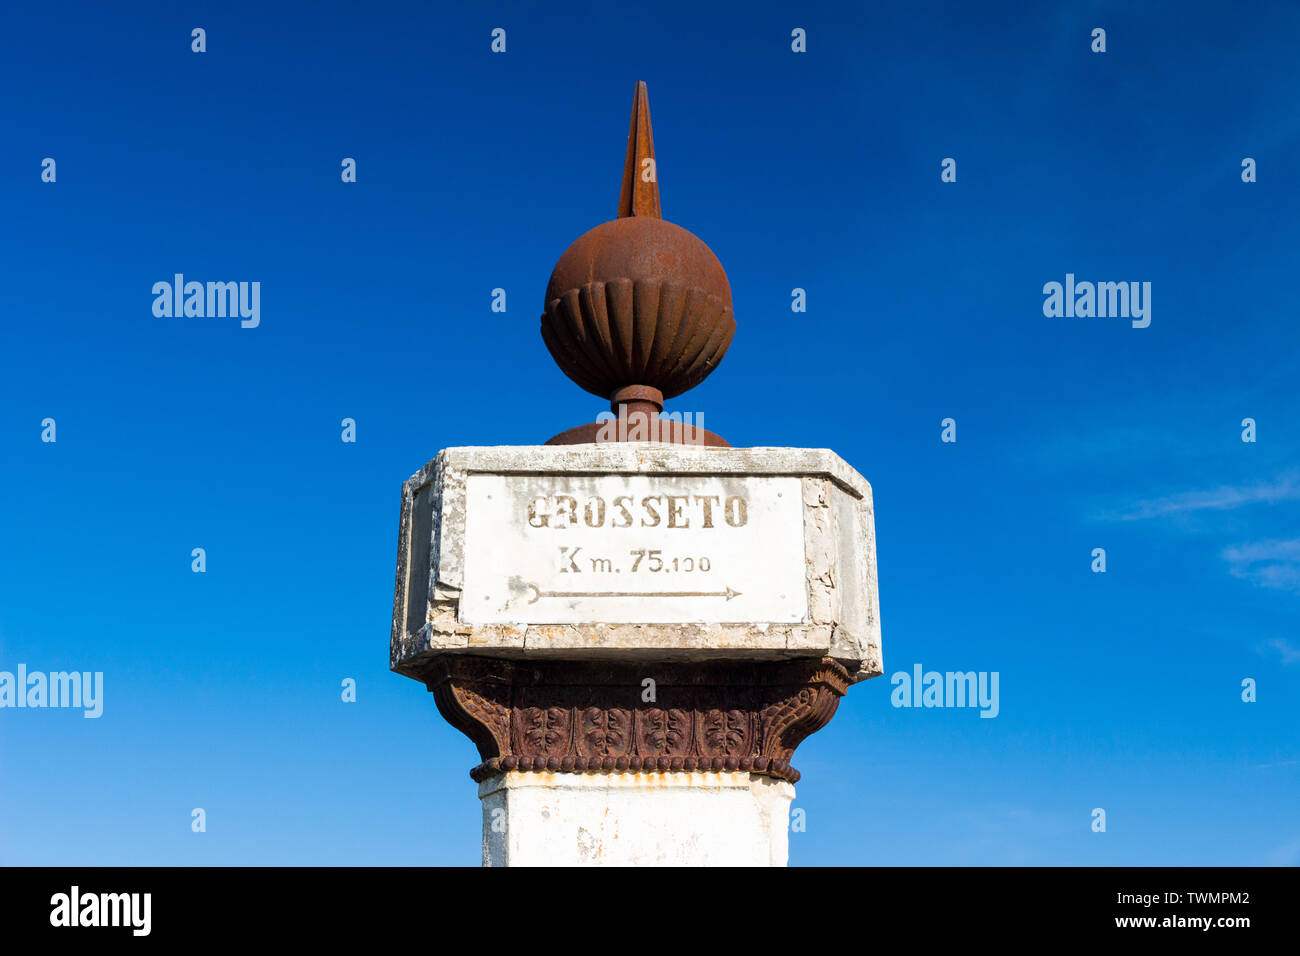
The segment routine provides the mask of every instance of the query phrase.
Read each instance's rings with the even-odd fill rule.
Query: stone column
[[[849,684],[881,673],[871,493],[866,481],[829,450],[739,449],[620,443],[584,445],[446,449],[404,486],[392,646],[392,668],[427,685],[441,714],[476,744],[481,762],[470,771],[483,803],[483,865],[785,865],[788,854],[788,813],[798,773],[790,764],[799,742],[829,722]]]
[[[621,773],[565,773],[512,771],[489,776],[478,787],[483,806],[483,866],[785,866],[788,859],[789,808],[795,792],[791,783],[765,775],[739,771]]]

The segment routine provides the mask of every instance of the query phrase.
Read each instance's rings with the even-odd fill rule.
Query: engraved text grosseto
[[[724,526],[736,528],[744,526],[748,520],[748,504],[743,496],[660,494],[640,496],[624,495],[612,497],[607,504],[606,497],[590,496],[583,499],[570,495],[535,496],[528,502],[526,520],[529,527],[559,530],[575,527],[602,528],[652,528],[707,529]]]

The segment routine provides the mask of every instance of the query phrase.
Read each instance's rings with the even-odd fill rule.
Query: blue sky
[[[886,676],[853,687],[833,722],[797,751],[807,831],[791,835],[792,864],[1300,864],[1300,336],[1295,323],[1300,119],[1295,60],[1300,12],[1292,3],[1178,4],[673,4],[133,4],[129,10],[51,3],[11,8],[0,36],[0,255],[0,669],[103,671],[106,703],[98,721],[71,710],[0,710],[0,862],[15,864],[477,864],[479,840],[473,745],[440,718],[423,687],[386,670],[400,484],[444,446],[537,443],[602,411],[552,364],[536,330],[549,270],[572,239],[615,214],[634,81],[648,82],[664,215],[706,240],[730,277],[739,331],[717,374],[676,403],[734,444],[832,447],[874,485]],[[261,322],[153,316],[151,286],[180,272],[193,279],[261,281]],[[927,669],[999,672],[1000,713],[891,707],[889,674]],[[1083,280],[1152,282],[1152,322],[1043,316],[1043,285],[1069,273]],[[488,51],[493,27],[507,29],[507,53]],[[358,182],[340,182],[341,158],[357,159]],[[790,52],[792,28],[807,29],[808,53]],[[807,289],[808,312],[791,313],[792,288]],[[194,26],[207,29],[207,53],[190,52]],[[1107,52],[1090,52],[1092,28],[1107,29]],[[940,182],[942,158],[957,159],[957,182]],[[357,443],[340,442],[342,418],[356,419]],[[1241,182],[1242,158],[1257,160],[1258,182]],[[192,808],[205,808],[208,832],[191,833]],[[357,680],[357,703],[339,700],[344,677]],[[57,160],[57,182],[41,182],[42,158]],[[57,443],[41,442],[42,419],[56,419]],[[207,573],[191,573],[194,547],[206,549]],[[507,312],[489,311],[496,287],[507,289]],[[1107,550],[1106,574],[1089,570],[1096,547]],[[1257,702],[1241,701],[1243,678],[1257,681]],[[1257,421],[1257,442],[1240,440],[1245,417]],[[959,440],[939,441],[948,416]]]

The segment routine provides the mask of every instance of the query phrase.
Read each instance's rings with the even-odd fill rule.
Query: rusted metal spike
[[[646,83],[640,80],[636,85],[619,206],[618,218],[639,217],[661,218],[660,200]]]

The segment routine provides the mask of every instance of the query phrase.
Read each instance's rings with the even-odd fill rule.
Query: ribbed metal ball
[[[736,329],[729,284],[721,264],[706,244],[687,230],[658,218],[629,216],[604,223],[581,236],[561,255],[548,284],[540,328],[544,340],[556,363],[579,387],[608,399],[620,388],[638,385],[659,389],[667,399],[696,386],[720,364]]]

